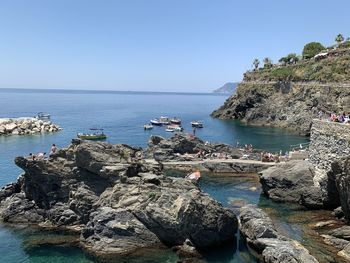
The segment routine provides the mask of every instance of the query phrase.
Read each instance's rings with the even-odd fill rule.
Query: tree
[[[338,34],[335,39],[335,41],[336,41],[338,45],[344,41],[344,38],[342,34]]]
[[[286,56],[288,57],[286,57],[288,62],[286,63],[291,64],[296,64],[299,60],[298,56],[294,53],[291,53]]]
[[[263,61],[264,63],[264,68],[271,68],[273,66],[272,61],[270,58],[266,57]]]
[[[257,70],[260,63],[260,62],[256,57],[256,60],[255,58],[253,62],[254,70]]]
[[[291,64],[295,64],[299,61],[299,57],[294,53],[291,53],[286,56],[281,58],[281,59],[278,61],[284,65]]]
[[[325,50],[325,48],[321,43],[317,42],[312,42],[305,45],[302,54],[303,58],[308,59],[312,58],[319,53],[324,50]]]

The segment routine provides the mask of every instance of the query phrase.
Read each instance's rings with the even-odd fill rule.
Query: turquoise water
[[[76,133],[88,130],[91,127],[103,127],[108,137],[108,141],[112,143],[125,143],[137,146],[146,146],[149,136],[153,134],[168,137],[172,135],[165,132],[163,128],[157,127],[150,131],[144,131],[142,126],[152,118],[162,115],[181,117],[185,130],[191,133],[190,120],[203,120],[206,127],[197,130],[197,135],[204,140],[234,144],[238,141],[242,144],[252,143],[254,147],[272,151],[287,150],[289,145],[305,142],[306,138],[291,134],[280,129],[252,127],[243,125],[236,121],[224,121],[210,118],[209,114],[226,100],[225,96],[209,94],[190,94],[102,92],[40,91],[22,91],[0,90],[0,117],[12,117],[33,116],[38,112],[42,111],[50,113],[54,122],[58,124],[64,129],[60,132],[42,135],[20,136],[0,136],[0,186],[15,180],[21,171],[13,162],[14,158],[19,155],[25,155],[31,152],[49,151],[50,145],[55,142],[59,147],[67,146]],[[16,229],[0,226],[0,262],[55,262],[59,263],[68,262],[97,262],[88,257],[80,250],[71,246],[57,245],[57,239],[62,240],[62,234],[56,233],[48,238],[43,232],[25,229]],[[201,188],[226,206],[234,210],[243,202],[257,203],[261,202],[259,186],[255,180],[245,177],[221,176],[209,177],[205,176],[200,184]],[[255,262],[254,257],[247,250],[243,241],[237,236],[236,241],[224,248],[205,255],[209,262],[242,263]],[[164,250],[148,262],[176,262],[177,259],[171,251]],[[32,241],[39,238],[42,242]]]

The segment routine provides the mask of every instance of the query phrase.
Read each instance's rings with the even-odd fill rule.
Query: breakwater
[[[51,132],[56,132],[62,129],[61,127],[53,123],[49,120],[42,120],[37,118],[27,117],[20,118],[0,118],[0,135],[24,135],[40,133]]]

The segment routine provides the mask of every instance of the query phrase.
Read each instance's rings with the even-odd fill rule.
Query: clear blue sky
[[[319,41],[326,45],[332,45],[336,34],[341,33],[346,37],[350,36],[350,0],[335,0],[331,1],[313,0],[163,0],[0,0],[0,88],[52,88],[77,89],[134,90],[173,91],[210,91],[229,81],[240,81],[244,71],[251,68],[251,63],[255,57],[262,59],[268,56],[274,61],[291,52],[301,53],[304,44],[311,41]]]

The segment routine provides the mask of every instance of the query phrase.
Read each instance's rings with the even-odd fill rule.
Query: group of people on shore
[[[280,153],[273,154],[269,152],[261,152],[261,161],[264,162],[273,162],[278,163],[282,161],[288,161],[289,157],[289,153],[287,151],[283,156],[282,151],[278,152]]]
[[[41,160],[45,159],[46,155],[46,152],[40,152],[36,154],[30,153],[29,154],[29,158],[34,161],[35,160]],[[51,155],[57,153],[58,149],[56,145],[54,144],[52,144],[49,155]]]
[[[350,113],[346,114],[345,113],[344,111],[343,113],[338,115],[334,113],[333,112],[330,116],[330,121],[333,122],[345,123],[350,124]]]

